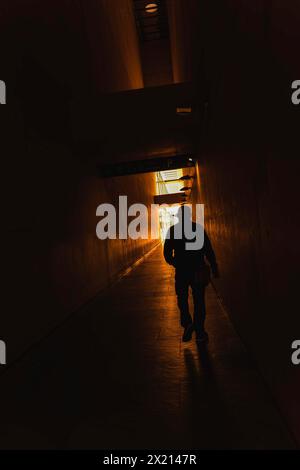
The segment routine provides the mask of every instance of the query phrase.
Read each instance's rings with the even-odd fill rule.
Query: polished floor
[[[211,288],[207,291],[207,329],[211,338],[207,350],[198,350],[194,341],[182,345],[173,280],[173,269],[165,264],[159,247],[126,277],[57,330],[8,370],[1,378],[0,448],[129,449],[139,448],[200,449],[255,449],[292,448],[293,444],[267,389]]]

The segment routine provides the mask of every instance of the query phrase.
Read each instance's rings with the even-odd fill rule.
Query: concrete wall
[[[205,49],[205,61],[202,65],[207,75],[198,82],[207,86],[207,110],[201,131],[198,173],[200,185],[194,195],[194,200],[206,203],[206,225],[215,248],[220,267],[221,277],[216,286],[238,331],[253,354],[291,430],[300,442],[300,376],[298,368],[291,364],[291,343],[300,336],[298,287],[300,259],[299,252],[299,149],[300,108],[296,109],[291,103],[291,82],[300,77],[300,66],[295,49],[299,39],[300,12],[298,2],[262,2],[258,0],[252,2],[222,1],[218,8],[206,5],[202,39]],[[245,400],[252,400],[250,395]]]
[[[57,325],[113,281],[119,273],[126,269],[153,247],[155,242],[149,240],[101,241],[96,238],[96,226],[99,220],[96,216],[96,209],[100,203],[111,203],[118,207],[118,195],[128,195],[128,205],[137,202],[151,206],[156,189],[154,174],[105,179],[98,177],[95,162],[78,158],[68,143],[55,138],[51,139],[22,135],[22,112],[18,123],[17,112],[11,117],[11,109],[3,118],[2,124],[5,128],[5,137],[2,141],[2,149],[6,157],[4,172],[6,178],[4,182],[5,212],[3,216],[3,224],[7,237],[5,248],[8,263],[5,269],[8,281],[8,306],[1,316],[1,338],[7,342],[9,363],[36,341],[46,335]]]
[[[33,343],[47,334],[57,325],[109,285],[121,273],[154,246],[154,242],[149,240],[114,240],[100,241],[96,236],[96,225],[100,219],[96,215],[96,209],[100,203],[110,203],[118,207],[118,195],[127,195],[129,204],[136,202],[151,205],[155,188],[154,174],[104,179],[98,177],[92,165],[88,166],[76,159],[69,148],[61,143],[36,139],[18,146],[24,160],[23,164],[18,161],[18,172],[10,169],[11,180],[6,196],[6,209],[11,213],[5,220],[4,226],[9,225],[6,249],[9,254],[9,300],[8,309],[1,315],[1,338],[6,341],[8,348],[8,358],[10,362]],[[13,164],[15,156],[14,150],[7,150],[6,155],[10,156]]]
[[[199,41],[199,34],[201,34],[199,27],[201,1],[197,0],[167,0],[168,16],[169,20],[170,42],[174,83],[180,83],[186,81],[191,81],[194,77],[197,71],[201,57],[201,51],[202,45]]]
[[[92,61],[92,73],[95,84],[98,91],[117,91],[140,88],[144,87],[138,35],[135,22],[132,0],[88,0],[90,1],[81,0],[80,3],[84,20],[83,27],[87,34],[90,53]]]
[[[119,194],[129,195],[129,202],[141,202],[149,205],[155,192],[154,175],[103,180],[98,177],[97,164],[106,162],[106,154],[100,152],[95,161],[83,152],[78,156],[72,133],[71,103],[96,95],[100,104],[99,91],[116,91],[142,86],[140,66],[134,29],[130,25],[131,2],[122,2],[122,9],[112,9],[109,1],[98,2],[99,11],[93,13],[78,1],[20,2],[4,2],[0,21],[1,41],[1,58],[0,75],[7,85],[7,105],[1,108],[1,146],[3,161],[5,213],[3,222],[7,236],[5,251],[8,259],[4,269],[8,279],[8,308],[1,314],[0,335],[7,344],[8,362],[12,361],[105,287],[120,273],[151,248],[154,243],[140,240],[100,242],[96,237],[96,207],[103,202],[116,203]],[[96,13],[100,15],[97,27],[87,23],[96,17]],[[98,45],[96,39],[98,26],[104,36]],[[112,23],[111,28],[102,26],[106,20]],[[91,50],[91,41],[95,41],[95,49]],[[89,2],[90,8],[95,7],[96,2]],[[116,39],[118,35],[122,45],[118,46]],[[93,34],[93,38],[88,36],[86,28]],[[101,118],[98,124],[101,138]],[[111,55],[104,54],[103,50],[109,50]],[[98,68],[101,61],[106,67]],[[109,35],[113,28],[114,36]]]
[[[174,83],[170,51],[170,46],[169,39],[159,39],[161,40],[148,41],[144,42],[140,47],[143,70],[144,84],[145,87],[153,87],[167,85]]]

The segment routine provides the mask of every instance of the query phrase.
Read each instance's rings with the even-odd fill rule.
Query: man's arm
[[[214,277],[219,277],[219,272],[216,258],[211,242],[205,230],[204,233],[204,253],[211,267]]]

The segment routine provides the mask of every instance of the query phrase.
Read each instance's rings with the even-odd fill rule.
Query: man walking
[[[181,325],[184,329],[182,340],[185,342],[192,340],[193,331],[195,331],[197,343],[202,343],[208,341],[208,336],[205,330],[205,318],[206,314],[205,301],[205,289],[210,280],[210,268],[214,277],[219,276],[215,254],[210,241],[203,227],[192,221],[192,212],[190,206],[181,206],[178,211],[177,215],[179,222],[171,227],[167,234],[164,246],[164,257],[167,263],[175,267],[175,287],[181,319]],[[195,234],[200,230],[204,231],[204,237],[203,246],[199,249],[188,249],[188,245],[194,241],[186,237],[187,232],[186,227],[189,224]],[[190,286],[192,290],[194,307],[194,319],[190,316],[188,299]],[[210,267],[205,263],[205,260],[209,261]]]

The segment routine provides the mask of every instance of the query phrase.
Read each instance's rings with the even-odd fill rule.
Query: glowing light
[[[166,235],[168,231],[171,226],[178,222],[177,214],[180,206],[178,205],[172,205],[174,206],[167,207],[163,207],[163,206],[159,208],[159,217],[160,233],[160,237],[162,241],[164,241],[166,237]]]
[[[151,3],[147,4],[145,8],[147,13],[152,14],[152,13],[156,13],[158,11],[158,7],[157,3]]]

